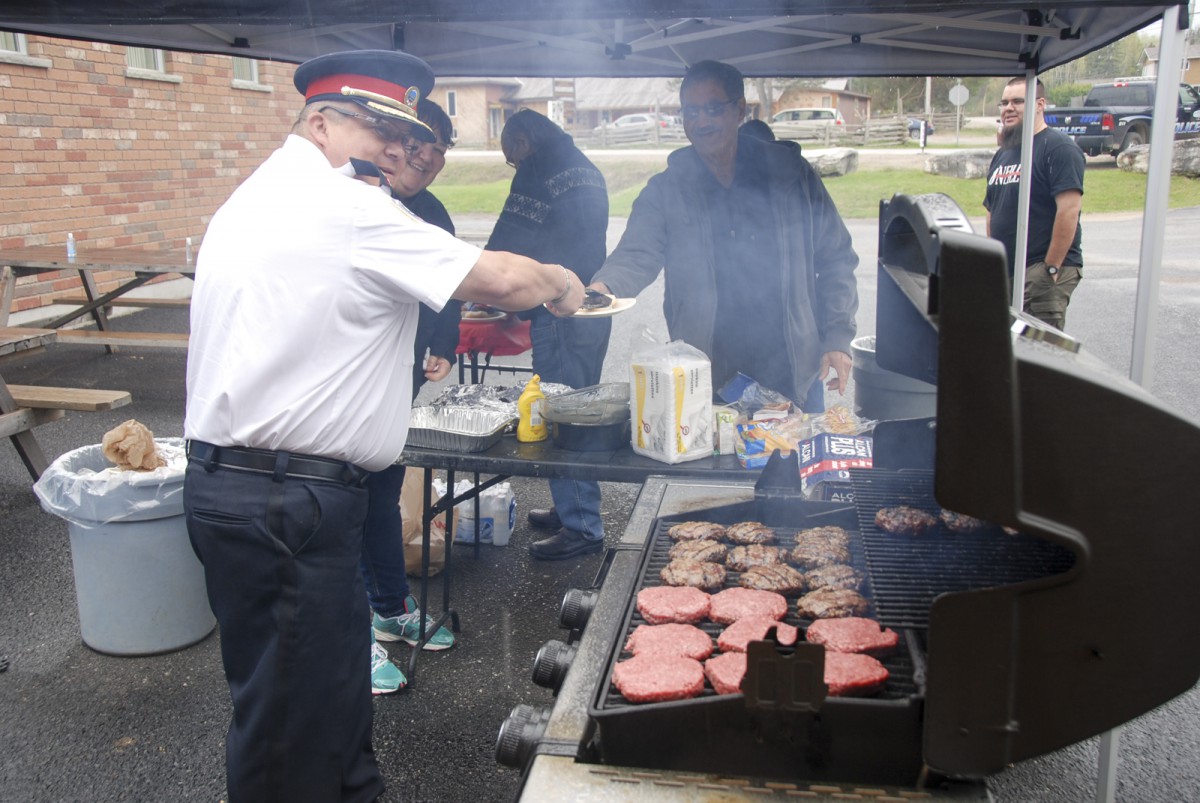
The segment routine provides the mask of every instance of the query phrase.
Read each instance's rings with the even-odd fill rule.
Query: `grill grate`
[[[873,600],[880,622],[894,628],[928,629],[930,609],[935,598],[942,593],[964,591],[1022,582],[1069,571],[1074,564],[1074,554],[1067,548],[1029,535],[1004,533],[999,526],[991,525],[976,533],[956,533],[940,525],[933,534],[913,537],[888,534],[875,526],[875,512],[882,508],[903,505],[918,508],[938,517],[942,509],[933,498],[933,471],[895,471],[873,470],[850,470],[858,522],[874,594]]]
[[[720,509],[711,509],[697,514],[690,519],[658,520],[648,542],[643,571],[629,605],[626,627],[621,633],[622,646],[613,663],[630,658],[632,654],[623,649],[624,642],[638,626],[647,623],[636,608],[636,591],[643,588],[662,585],[659,574],[670,560],[668,553],[674,542],[667,534],[668,528],[685,520],[718,520],[711,514]],[[890,672],[890,678],[885,688],[872,699],[906,699],[918,694],[915,663],[906,646],[905,634],[901,633],[902,641],[895,654],[880,659]],[[641,705],[628,702],[611,683],[611,669],[610,665],[608,691],[601,703],[602,710]],[[867,564],[863,547],[855,533],[851,531],[850,549],[852,565],[867,574]],[[795,606],[798,595],[787,596],[789,604],[788,613],[782,621],[798,627],[803,632],[811,621],[797,616]],[[793,543],[793,537],[801,528],[776,526],[764,521],[777,532],[776,545],[787,547]],[[695,625],[712,637],[714,644],[724,626],[706,621]],[[723,588],[736,588],[741,573],[729,570]],[[718,696],[707,681],[700,698]],[[869,577],[860,593],[870,601],[872,597]],[[876,616],[873,610],[867,616]]]

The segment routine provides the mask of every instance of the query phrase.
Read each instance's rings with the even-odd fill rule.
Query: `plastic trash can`
[[[99,652],[117,655],[145,655],[173,651],[196,643],[213,631],[216,623],[207,599],[203,568],[190,546],[183,511],[183,486],[186,461],[182,439],[154,439],[168,465],[148,472],[119,471],[107,460],[99,444],[67,452],[52,463],[33,487],[44,510],[65,519],[68,525],[82,637],[87,646]]]

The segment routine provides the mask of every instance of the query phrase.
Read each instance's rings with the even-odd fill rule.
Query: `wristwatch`
[[[1052,276],[1056,276],[1059,272],[1059,267],[1054,265],[1047,264],[1046,269],[1048,275]]]

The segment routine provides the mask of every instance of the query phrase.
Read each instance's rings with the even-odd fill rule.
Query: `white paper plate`
[[[630,309],[636,302],[637,298],[613,298],[612,303],[607,307],[595,309],[581,309],[574,313],[573,317],[606,317],[614,315]]]

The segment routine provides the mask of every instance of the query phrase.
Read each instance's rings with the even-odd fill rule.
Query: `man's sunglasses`
[[[367,124],[374,134],[384,142],[400,144],[406,151],[413,150],[419,147],[419,143],[411,133],[410,125],[406,123],[399,123],[359,113],[347,111],[331,106],[325,106],[317,110],[322,113],[332,111],[344,116],[360,120]]]

